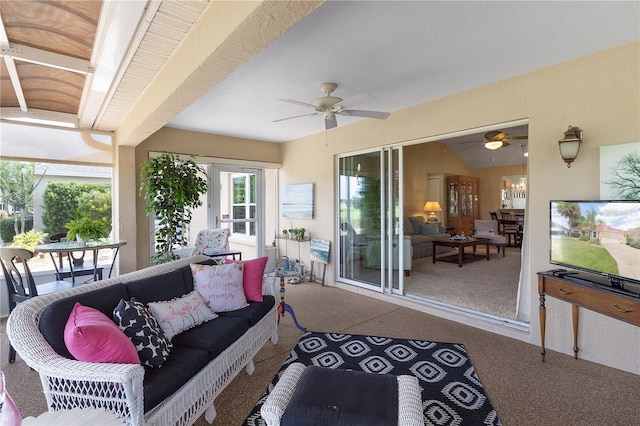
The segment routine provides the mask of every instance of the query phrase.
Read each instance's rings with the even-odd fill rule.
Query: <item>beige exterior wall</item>
[[[531,323],[531,334],[519,337],[535,345],[539,344],[538,298],[536,272],[553,268],[548,261],[548,200],[553,199],[597,199],[599,195],[599,146],[640,141],[640,41],[423,104],[393,113],[387,120],[367,120],[281,145],[162,129],[136,148],[136,172],[150,150],[200,154],[215,157],[281,162],[280,194],[284,185],[294,183],[315,183],[315,216],[313,220],[294,221],[293,227],[305,227],[313,237],[332,240],[332,258],[327,272],[328,282],[333,284],[336,264],[335,249],[336,228],[335,213],[336,188],[334,180],[336,155],[377,147],[394,145],[467,129],[524,119],[529,119],[529,189],[518,317]],[[582,309],[579,340],[581,358],[640,374],[640,328]],[[427,173],[452,173],[438,168],[447,165],[456,169],[455,173],[476,175],[481,179],[482,216],[499,204],[498,192],[490,187],[503,175],[520,174],[522,167],[471,170],[454,158],[443,161],[422,160],[417,165],[414,156],[405,155],[405,165],[412,168],[418,166]],[[547,302],[547,349],[572,355],[571,310],[569,304],[549,298]],[[569,124],[584,129],[584,141],[578,158],[569,169],[560,158],[557,144]],[[148,264],[149,226],[139,197],[136,209],[137,267]],[[426,180],[407,177],[406,193],[422,191],[426,186]],[[408,215],[417,209],[421,213],[420,199],[406,199],[405,205]],[[290,221],[280,217],[281,226],[289,227]],[[436,145],[419,148],[430,152]]]
[[[316,218],[303,225],[315,236],[335,241],[335,202],[334,155],[375,147],[391,145],[482,126],[523,119],[529,119],[529,190],[519,309],[519,318],[530,321],[531,333],[526,339],[533,344],[539,344],[537,272],[553,268],[548,261],[548,200],[553,199],[597,199],[599,195],[599,146],[640,141],[640,41],[424,104],[393,113],[387,120],[368,120],[285,144],[282,155],[281,188],[288,183],[314,182],[316,186]],[[579,340],[582,358],[640,374],[640,328],[582,309]],[[549,298],[547,302],[547,349],[572,354],[571,310],[569,304]],[[578,158],[569,169],[560,157],[557,144],[569,124],[584,129],[584,141]],[[498,205],[498,193],[484,186],[498,181],[503,174],[520,174],[522,166],[496,171],[484,169],[469,172],[481,178],[482,214],[487,216],[490,206]],[[426,154],[419,162],[426,172],[439,173],[440,162],[431,163]],[[417,182],[409,178],[405,194],[421,191],[427,182],[422,178]],[[421,208],[419,200],[405,200],[406,214]],[[333,250],[329,276],[335,277],[336,258]],[[405,165],[415,167],[416,158],[405,154]],[[465,167],[452,159],[451,167],[462,173]]]

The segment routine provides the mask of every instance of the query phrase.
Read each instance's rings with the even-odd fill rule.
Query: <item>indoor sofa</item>
[[[414,259],[425,257],[429,257],[433,255],[433,241],[449,239],[451,236],[440,223],[427,223],[422,215],[405,218],[404,223],[404,235],[411,239],[412,257]],[[450,247],[438,246],[436,250],[438,254],[446,253],[452,250]]]
[[[207,256],[195,256],[155,266],[102,281],[51,294],[35,297],[19,304],[11,314],[7,324],[7,332],[12,345],[25,362],[40,375],[49,411],[91,406],[104,408],[117,414],[130,424],[185,425],[191,424],[204,413],[207,421],[212,424],[215,415],[214,400],[245,366],[250,375],[254,369],[252,358],[268,340],[277,341],[277,322],[275,288],[268,289],[261,302],[249,301],[249,306],[229,312],[218,313],[218,317],[187,329],[171,338],[172,346],[164,363],[158,368],[135,364],[76,361],[65,345],[65,326],[78,305],[94,308],[111,318],[115,307],[121,305],[123,300],[136,300],[143,304],[156,301],[175,300],[195,289],[191,264],[212,264]]]

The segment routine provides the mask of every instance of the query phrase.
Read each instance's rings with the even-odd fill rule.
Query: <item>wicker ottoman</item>
[[[321,367],[307,367],[300,363],[293,363],[287,368],[261,408],[261,414],[268,426],[274,426],[291,424],[302,425],[310,424],[319,425],[387,425],[420,426],[424,424],[421,393],[418,379],[409,375],[395,376]]]

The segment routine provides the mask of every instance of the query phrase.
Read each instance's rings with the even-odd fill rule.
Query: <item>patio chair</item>
[[[17,304],[36,296],[56,292],[73,287],[73,283],[65,281],[55,281],[42,284],[36,285],[27,261],[33,257],[33,253],[29,250],[18,248],[10,248],[2,247],[0,250],[0,261],[3,271],[8,294],[9,313],[11,313]],[[9,363],[15,362],[16,352],[10,344],[9,349]],[[20,272],[17,266],[21,262],[24,272]]]
[[[503,258],[505,255],[506,239],[504,235],[500,235],[498,231],[498,220],[474,220],[474,237],[479,238],[488,238],[490,241],[489,245],[497,247],[499,254],[501,247],[502,249]]]
[[[216,252],[229,250],[229,245],[228,241],[230,233],[230,229],[206,229],[199,231],[196,237],[194,250],[191,254],[191,256],[203,254],[209,256]],[[213,257],[216,263],[221,263],[227,256]]]

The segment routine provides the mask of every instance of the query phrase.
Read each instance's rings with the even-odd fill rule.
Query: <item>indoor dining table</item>
[[[37,251],[43,253],[49,253],[53,262],[56,272],[56,276],[58,280],[62,280],[61,273],[62,264],[59,268],[54,258],[54,253],[66,255],[69,263],[70,272],[70,276],[75,283],[74,267],[79,268],[73,262],[72,252],[92,252],[93,256],[93,280],[97,281],[99,276],[98,259],[98,251],[104,249],[113,249],[114,251],[107,279],[110,278],[120,247],[126,245],[126,240],[117,240],[101,239],[97,241],[89,241],[82,243],[75,241],[67,241],[45,244],[36,246]]]

